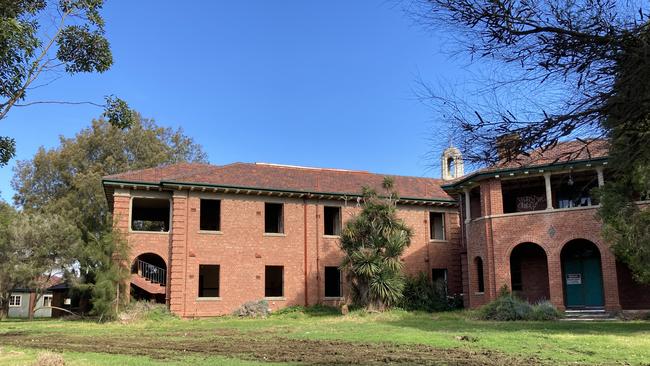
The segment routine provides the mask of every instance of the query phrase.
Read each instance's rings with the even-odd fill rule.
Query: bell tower
[[[460,177],[464,175],[464,165],[461,152],[458,148],[451,146],[444,150],[441,158],[442,176],[442,180],[452,180]]]

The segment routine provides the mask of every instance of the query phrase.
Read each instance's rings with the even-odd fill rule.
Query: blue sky
[[[141,0],[137,1],[108,0],[103,12],[116,64],[107,73],[66,77],[30,95],[29,100],[103,101],[103,95],[114,94],[127,100],[135,110],[165,126],[180,127],[204,147],[211,163],[222,164],[236,161],[277,163],[365,170],[381,173],[438,177],[439,171],[430,167],[436,163],[439,147],[431,141],[445,141],[447,137],[434,135],[436,123],[433,112],[415,99],[414,91],[418,77],[435,82],[443,79],[452,83],[462,83],[467,74],[458,58],[449,58],[449,46],[435,30],[427,32],[415,25],[396,2],[380,0],[315,2],[311,1],[203,1],[191,2]],[[40,146],[56,147],[60,136],[72,136],[102,112],[97,107],[49,105],[15,109],[0,124],[0,133],[17,139],[17,159],[30,159]],[[0,168],[0,189],[3,199],[10,200],[13,194],[10,184],[15,159],[9,166]]]

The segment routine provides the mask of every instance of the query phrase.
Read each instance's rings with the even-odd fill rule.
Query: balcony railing
[[[153,283],[159,284],[162,286],[166,286],[166,270],[162,268],[143,261],[141,260],[137,260],[137,274]]]

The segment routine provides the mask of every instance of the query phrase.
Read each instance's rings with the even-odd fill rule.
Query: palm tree
[[[401,220],[397,218],[396,209],[397,195],[393,189],[393,180],[387,177],[383,181],[383,187],[388,194],[382,198],[373,189],[363,188],[363,209],[360,214],[346,223],[341,235],[340,246],[346,255],[340,267],[346,273],[351,289],[351,295],[354,303],[372,311],[381,311],[396,304],[401,298],[404,285],[404,279],[401,272],[403,266],[400,258],[406,248],[411,244],[412,230]]]

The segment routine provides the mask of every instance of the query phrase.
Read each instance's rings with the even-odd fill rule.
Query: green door
[[[592,250],[572,250],[562,258],[563,268],[563,278],[566,302],[566,306],[575,308],[588,307],[602,307],[604,304],[601,264],[600,257],[596,251]]]

